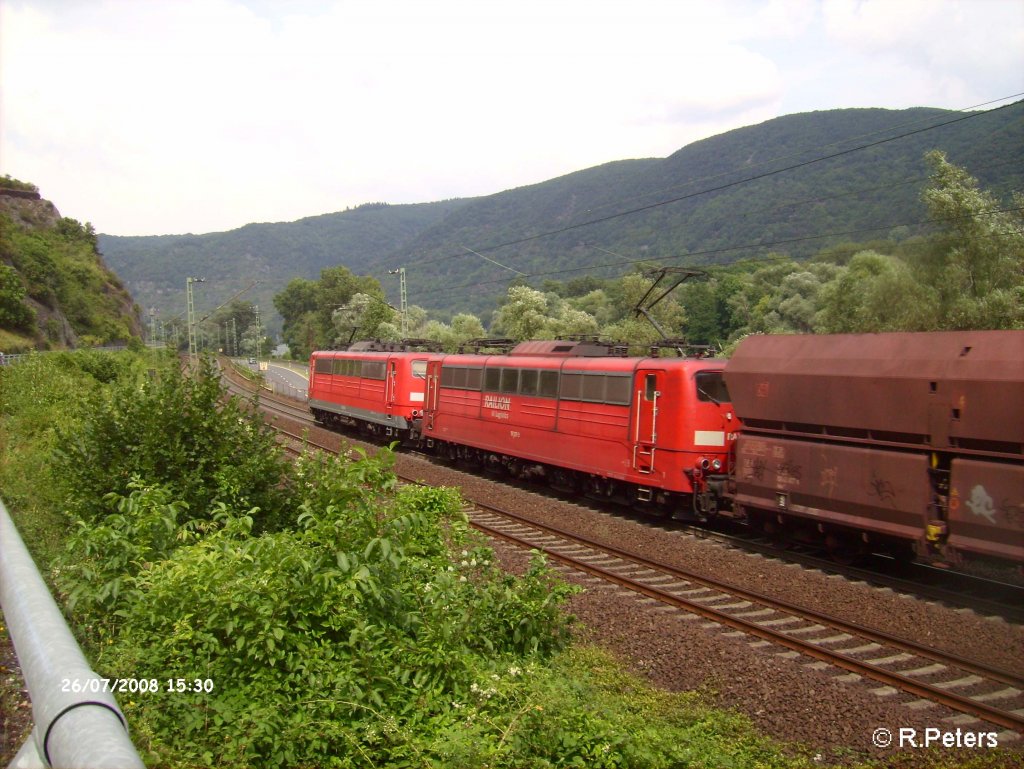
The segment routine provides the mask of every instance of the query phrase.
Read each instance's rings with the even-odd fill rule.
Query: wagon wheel
[[[830,531],[825,535],[825,547],[831,559],[840,564],[846,566],[852,565],[858,561],[866,555],[866,549],[858,536],[852,532]]]

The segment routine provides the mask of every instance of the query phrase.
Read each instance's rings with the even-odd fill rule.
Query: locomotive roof
[[[608,357],[616,354],[616,348],[609,345],[593,341],[563,340],[538,340],[521,342],[511,350],[510,355],[517,356],[537,355],[565,357]]]

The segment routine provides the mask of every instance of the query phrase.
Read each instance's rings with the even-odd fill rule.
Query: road
[[[302,400],[307,399],[308,385],[308,375],[305,365],[263,360],[258,363],[250,363],[251,359],[236,359],[236,363],[241,367],[256,371],[262,369],[268,386],[275,392]]]

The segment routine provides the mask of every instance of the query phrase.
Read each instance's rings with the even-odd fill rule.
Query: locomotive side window
[[[482,369],[462,367],[444,366],[441,373],[441,386],[458,389],[481,390]]]
[[[582,375],[573,373],[562,373],[560,384],[560,398],[567,400],[581,400]]]
[[[459,367],[442,367],[441,378],[441,386],[446,387],[457,388],[461,389],[465,387],[466,373],[467,369]]]
[[[611,404],[626,405],[630,404],[632,392],[632,377],[628,375],[620,376],[608,375],[606,378],[606,385],[605,402]]]
[[[581,399],[590,402],[604,402],[605,378],[603,375],[590,375],[582,377]]]
[[[561,373],[559,398],[569,400],[618,405],[628,405],[631,400],[631,375],[613,375],[582,373]]]
[[[558,397],[559,391],[559,371],[544,370],[540,372],[540,381],[538,394],[543,397],[549,397],[553,398]]]
[[[484,391],[493,392],[498,392],[500,385],[501,373],[501,369],[495,368],[489,368],[485,370],[484,379]]]
[[[424,358],[420,360],[414,360],[412,363],[412,373],[415,378],[426,379],[427,362]]]
[[[513,394],[518,391],[519,375],[519,369],[507,368],[501,369],[500,388],[500,393]]]
[[[703,371],[696,374],[696,388],[699,401],[717,403],[730,403],[730,398],[722,372]]]
[[[361,376],[368,379],[385,380],[386,367],[384,361],[362,361]]]
[[[530,395],[534,396],[538,394],[539,376],[540,371],[533,369],[524,369],[520,371],[519,392],[524,395]]]
[[[332,370],[332,360],[328,358],[317,358],[315,364],[315,374],[330,374]]]

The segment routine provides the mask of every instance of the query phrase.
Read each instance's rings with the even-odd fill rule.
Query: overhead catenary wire
[[[957,221],[966,218],[971,218],[1024,211],[1022,207],[1010,207],[979,213],[972,217],[963,217],[919,220],[915,222],[889,223],[881,226],[834,232],[766,242],[751,243],[692,252],[680,255],[652,256],[636,259],[625,259],[621,261],[533,273],[522,277],[529,278],[545,278],[577,272],[627,267],[647,263],[658,263],[670,260],[688,259],[756,248],[769,248],[820,239],[851,236],[874,232],[887,231],[900,226],[923,226]],[[497,278],[447,287],[434,293],[442,295],[475,287],[506,282],[509,278]],[[779,255],[745,259],[746,263],[763,260],[792,260],[790,255]],[[591,245],[590,246],[614,255],[614,252]],[[998,232],[990,237],[1001,237]]]
[[[746,167],[746,170],[762,167],[794,157],[805,155],[814,149],[823,149],[866,138],[910,126],[929,122],[938,119],[939,115],[933,115],[927,118],[908,121],[874,131],[848,137],[838,141],[820,145],[815,148],[804,149],[758,162]],[[585,210],[590,212],[616,205],[633,200],[637,200],[657,194],[685,188],[699,182],[721,178],[739,170],[734,168],[720,173],[689,180],[685,183],[677,184],[599,205]],[[957,112],[965,112],[1012,99],[1024,94],[1017,94],[1012,96],[995,99],[955,110]],[[944,113],[949,111],[939,110]],[[1009,104],[1002,106],[1013,106]]]
[[[483,252],[488,252],[545,238],[642,212],[749,183],[865,150],[922,133],[983,116],[1014,106],[1017,101],[987,110],[970,113],[938,123],[835,152],[783,167],[748,176],[719,185],[622,211],[488,246],[478,247],[474,252],[479,256]],[[422,267],[465,255],[461,253],[451,253],[431,259],[412,261],[413,266]],[[985,103],[991,103],[1024,96],[1023,92]],[[764,163],[778,162],[776,158]],[[708,178],[719,178],[720,175]]]

